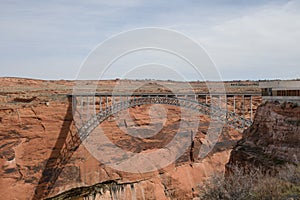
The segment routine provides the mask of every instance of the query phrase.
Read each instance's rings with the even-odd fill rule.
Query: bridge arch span
[[[79,128],[78,133],[81,140],[83,140],[88,137],[89,134],[98,126],[108,118],[113,115],[124,110],[138,106],[145,105],[156,104],[160,104],[176,106],[187,109],[191,110],[193,112],[198,112],[204,115],[209,115],[220,121],[224,122],[228,125],[238,130],[239,131],[243,131],[245,128],[250,126],[252,122],[251,121],[240,116],[233,112],[230,112],[226,110],[193,100],[186,99],[182,98],[157,96],[151,97],[141,97],[135,98],[125,101],[116,102],[111,105],[106,107],[103,111],[98,113],[95,115],[91,116],[91,118],[85,122],[83,122],[83,125]]]

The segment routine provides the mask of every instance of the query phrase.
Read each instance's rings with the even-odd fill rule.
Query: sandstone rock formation
[[[259,107],[257,111],[253,125],[243,133],[243,137],[237,144],[233,150],[232,149],[230,160],[228,166],[232,164],[238,163],[244,166],[258,166],[269,169],[278,165],[285,164],[286,162],[291,163],[299,164],[300,160],[300,106],[294,103],[267,102]]]
[[[57,140],[63,143],[63,136],[71,131],[75,132],[76,129],[72,123],[72,116],[67,104],[67,100],[63,102],[50,101],[49,107],[41,102],[34,105],[24,105],[20,108],[6,108],[1,110],[1,155],[0,162],[2,167],[0,172],[1,180],[1,194],[4,199],[32,199],[37,186],[42,183],[41,177],[52,151],[56,146]],[[145,174],[134,174],[116,171],[103,165],[96,159],[81,145],[73,155],[69,163],[63,169],[55,183],[49,196],[54,196],[65,191],[75,188],[92,186],[97,184],[104,188],[111,188],[108,193],[103,192],[106,196],[115,195],[124,196],[124,194],[133,195],[134,190],[136,197],[148,199],[165,199],[173,197],[186,199],[193,198],[193,189],[205,178],[217,171],[223,171],[225,163],[228,161],[230,148],[223,146],[214,153],[203,160],[197,160],[191,165],[188,151],[180,158],[178,162],[156,172]],[[110,138],[117,144],[134,152],[138,152],[147,149],[153,149],[158,148],[168,140],[168,134],[172,134],[176,129],[179,117],[177,113],[179,112],[176,108],[168,107],[168,121],[161,132],[153,138],[143,140],[132,138],[123,134],[113,119],[102,124],[102,127]],[[136,116],[135,125],[128,124],[128,128],[137,129],[137,128],[151,131],[151,126],[148,126],[149,120],[147,113],[149,108],[146,106],[132,109],[132,114]],[[195,149],[199,148],[200,142],[205,136],[201,131],[205,132],[205,124],[196,136],[197,139]],[[235,140],[239,138],[238,133],[231,129],[228,129],[229,133]],[[122,194],[116,190],[116,194],[110,192],[115,190],[113,185],[119,186],[124,188]],[[94,195],[96,190],[90,189],[92,193],[86,193],[86,195]],[[155,119],[154,124],[160,123],[159,119]],[[204,123],[208,118],[201,117]],[[80,193],[79,197],[85,196]]]
[[[72,153],[69,161],[64,165],[59,165],[58,168],[60,173],[49,191],[45,191],[45,186],[53,176],[53,160],[58,152],[65,144],[65,138],[75,135],[77,130],[74,124],[70,104],[66,94],[71,93],[74,82],[68,81],[50,81],[17,79],[13,78],[2,78],[0,82],[0,183],[1,199],[38,199],[46,197],[56,197],[60,199],[67,197],[82,199],[88,197],[99,199],[115,198],[124,199],[135,197],[139,199],[191,199],[198,195],[195,189],[199,183],[215,172],[224,172],[225,165],[228,161],[231,149],[236,140],[240,139],[240,134],[232,128],[225,127],[219,141],[211,153],[205,159],[191,158],[190,148],[175,162],[157,171],[142,174],[136,173],[127,173],[110,168],[101,163],[82,145]],[[172,137],[178,128],[181,119],[179,109],[171,106],[156,107],[146,106],[128,109],[134,123],[114,120],[119,116],[111,117],[101,125],[108,138],[114,143],[131,152],[153,151],[165,145]],[[208,116],[199,116],[200,126],[195,136],[193,155],[197,154],[206,135],[208,125],[210,120]],[[149,134],[158,127],[161,131],[153,137],[143,138],[132,137],[124,133],[121,129],[138,130]],[[114,81],[104,81],[99,83],[102,91],[109,91],[117,83]],[[258,90],[252,87],[246,88],[230,88],[227,90],[239,90],[238,92]],[[149,113],[154,108],[160,114],[150,120]],[[195,82],[194,85],[200,90],[204,88],[202,83]],[[161,109],[166,111],[166,120],[161,118]],[[153,90],[153,85],[142,89],[148,91]],[[258,105],[261,99],[257,99],[253,105]],[[288,123],[296,123],[292,117]],[[237,107],[243,107],[239,103]],[[107,152],[112,155],[115,152]]]

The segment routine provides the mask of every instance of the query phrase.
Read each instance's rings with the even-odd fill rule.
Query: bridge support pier
[[[99,106],[100,108],[99,109],[101,114],[102,110],[102,97],[100,95]]]
[[[107,114],[108,110],[108,96],[106,96],[106,103],[105,107],[106,111],[105,111]]]
[[[225,95],[225,108],[227,112],[226,113],[226,119],[228,119],[228,106],[227,95]]]
[[[96,113],[95,100],[95,96],[93,96],[93,115],[97,114]]]
[[[234,111],[232,112],[236,113],[236,99],[234,94],[233,99],[234,102],[233,103]]]
[[[245,127],[245,95],[242,96],[243,100],[243,130]]]
[[[252,123],[253,121],[253,108],[252,105],[253,107],[252,102],[252,96],[250,96],[250,118]]]

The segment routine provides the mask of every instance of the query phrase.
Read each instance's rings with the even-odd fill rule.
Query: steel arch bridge
[[[227,110],[218,107],[214,107],[208,104],[202,103],[195,100],[174,97],[162,96],[151,96],[128,99],[124,101],[114,102],[110,105],[106,105],[105,108],[98,113],[93,115],[90,119],[83,123],[83,126],[78,130],[78,134],[81,140],[83,140],[100,124],[108,118],[113,115],[121,111],[138,106],[144,105],[157,104],[161,104],[177,106],[182,108],[189,109],[193,112],[198,112],[204,115],[211,115],[218,119],[217,120],[225,122],[229,126],[241,132],[252,124],[252,121]]]
[[[251,98],[251,119],[247,119],[243,116],[241,116],[234,112],[214,106],[210,103],[207,102],[209,97],[211,102],[213,96],[220,98],[223,94],[208,95],[194,94],[191,95],[187,94],[172,95],[168,94],[135,94],[137,95],[119,94],[115,96],[108,94],[74,94],[68,95],[69,103],[69,111],[77,112],[78,115],[82,121],[82,126],[78,129],[76,133],[66,133],[70,136],[63,136],[65,139],[63,145],[58,145],[59,151],[55,150],[56,152],[53,151],[47,163],[37,187],[33,199],[41,199],[48,196],[64,167],[69,161],[76,150],[95,128],[111,116],[121,111],[138,106],[154,104],[160,104],[178,106],[182,108],[188,109],[192,112],[198,112],[204,115],[208,115],[212,116],[216,119],[223,122],[241,132],[252,124],[252,96],[261,96],[256,94],[242,94],[243,99],[244,101],[246,95]],[[91,106],[93,108],[91,116],[86,120],[82,119],[83,112],[79,110],[82,108],[90,109]],[[233,97],[234,101],[234,111],[235,109],[235,96],[226,94],[225,99],[226,109],[228,97]],[[200,102],[197,100],[200,96],[205,97],[205,103]],[[96,107],[98,97],[99,108]],[[121,100],[116,101],[116,97]]]

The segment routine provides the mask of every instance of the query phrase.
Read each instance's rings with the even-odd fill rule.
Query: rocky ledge
[[[230,166],[237,163],[243,166],[249,167],[252,166],[260,167],[268,169],[288,163],[299,164],[300,158],[300,107],[295,103],[291,103],[287,102],[283,103],[275,102],[267,102],[260,106],[257,111],[254,122],[251,127],[244,132],[243,137],[232,150],[229,162],[226,166]]]

